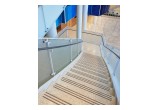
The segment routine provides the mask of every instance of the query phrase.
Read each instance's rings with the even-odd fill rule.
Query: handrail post
[[[72,45],[71,46],[71,63],[72,61]],[[72,40],[71,38],[70,40],[70,44],[72,44]]]
[[[81,52],[81,48],[80,50],[79,48],[81,45],[80,44],[82,43],[79,43],[78,44],[78,56]],[[78,41],[79,42],[79,40],[82,40],[80,39],[78,39]]]
[[[79,44],[77,44],[77,51],[78,49],[77,57],[79,54]],[[77,43],[79,41],[77,37]]]
[[[81,53],[82,49],[82,42],[78,44],[80,44],[80,52],[79,55]]]
[[[53,76],[56,74],[53,67],[53,62],[51,52],[49,49],[46,51],[48,51],[50,63],[52,73],[50,74]],[[48,39],[45,41],[44,41],[46,44],[47,49],[49,46],[49,42]]]
[[[67,38],[69,38],[68,33],[68,29],[66,30]]]

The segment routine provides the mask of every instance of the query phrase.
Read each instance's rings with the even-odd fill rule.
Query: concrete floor
[[[112,46],[117,48],[120,49],[120,17],[116,17],[103,15],[101,16],[88,16],[87,30],[95,32],[102,33],[106,36],[105,37],[107,44],[112,45]],[[72,28],[76,29],[76,25]]]

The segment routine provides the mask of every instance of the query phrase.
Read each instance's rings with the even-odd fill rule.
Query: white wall
[[[52,26],[53,22],[57,21],[56,20],[62,12],[64,8],[65,5],[46,5],[42,6],[39,6],[38,9],[38,38],[43,38],[45,34],[49,31]]]

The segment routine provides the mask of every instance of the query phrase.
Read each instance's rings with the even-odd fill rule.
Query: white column
[[[87,28],[87,23],[88,11],[88,5],[84,5],[83,8],[83,30],[86,30]]]
[[[76,35],[78,39],[81,39],[82,31],[82,7],[84,6],[80,5],[77,5],[77,34]]]
[[[52,26],[49,31],[48,30],[47,36],[51,38],[56,38],[57,36],[57,32],[56,23],[55,21],[52,25]]]

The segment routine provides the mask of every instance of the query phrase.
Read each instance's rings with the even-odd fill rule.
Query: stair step
[[[79,75],[83,76],[87,78],[89,78],[96,81],[106,84],[110,85],[111,87],[112,85],[110,81],[110,78],[103,79],[99,77],[91,75],[81,71],[75,69],[71,69],[71,71]]]
[[[87,57],[92,58],[103,59],[99,56],[94,55],[87,53],[83,53],[82,57]]]
[[[54,95],[47,92],[46,91],[43,97],[48,100],[58,105],[72,105],[70,103],[63,100]]]
[[[72,68],[75,68],[84,72],[94,75],[98,76],[102,76],[102,78],[106,78],[109,77],[109,73],[105,72],[106,73],[102,72],[94,71],[83,67],[78,65],[76,65]]]
[[[97,61],[101,62],[105,64],[103,59],[100,57],[99,56],[93,57],[89,55],[82,55],[82,57],[80,58],[84,59],[82,58],[91,60],[96,61]]]
[[[91,63],[87,62],[80,61],[82,62],[79,61],[76,63],[80,63],[87,66],[91,66],[91,67],[100,69],[105,70],[109,71],[108,70],[106,66],[100,67],[102,66]]]
[[[80,58],[80,61],[91,63],[95,64],[96,66],[96,64],[102,66],[102,67],[107,65],[104,64],[106,63],[99,62],[101,61],[97,61],[94,59],[90,59]]]
[[[67,73],[66,75],[73,80],[77,81],[77,79],[79,83],[80,82],[84,84],[89,86],[90,87],[98,89],[102,89],[101,90],[103,89],[105,92],[108,91],[112,94],[110,95],[114,95],[113,87],[112,89],[111,86],[106,85],[108,84],[102,84],[95,81],[91,80],[88,79],[77,75],[73,73]]]
[[[104,105],[104,103],[102,103],[89,97],[84,95],[84,94],[81,93],[83,92],[80,93],[75,90],[77,89],[73,90],[72,89],[62,86],[62,84],[57,84],[57,82],[54,86],[55,89],[56,87],[56,89],[65,93],[70,96],[72,96],[78,99],[74,100],[76,101],[81,100],[87,102],[88,104],[97,105]]]
[[[84,68],[90,69],[90,70],[102,73],[106,74],[104,73],[108,73],[108,71],[107,70],[103,70],[98,68],[92,68],[94,67],[84,65],[80,63],[75,64],[77,65]]]
[[[84,59],[93,61],[103,63],[103,59],[96,58],[86,57],[82,56],[81,59]]]
[[[76,90],[75,87],[68,84],[66,88],[66,86],[62,86],[67,84],[63,82],[61,84],[57,84],[57,82],[53,87],[60,91],[64,92],[65,94],[66,92],[66,95],[72,96],[76,98],[77,99],[73,101],[78,102],[79,102],[78,100],[84,101],[89,104],[94,105],[100,105],[111,104],[115,104],[115,97],[111,96],[111,95],[106,98],[106,99],[104,99],[94,94],[88,93],[87,91],[77,88]],[[109,99],[107,100],[106,100],[107,98]]]
[[[103,74],[96,74],[92,72],[88,73],[90,72],[79,70],[81,69],[74,68],[69,71],[75,72],[79,72],[80,71],[90,75],[95,75],[93,76],[99,77],[103,79],[110,78],[108,74],[108,76]]]
[[[97,66],[106,67],[106,65],[102,63],[96,62],[92,60],[80,59],[79,62],[90,63],[88,64],[93,64]]]
[[[47,92],[53,95],[58,97],[58,98],[62,99],[67,102],[71,104],[72,105],[81,105],[79,104],[86,105],[90,105],[89,100],[88,102],[84,100],[82,100],[78,99],[83,97],[84,96],[80,96],[74,93],[73,95],[70,91],[66,91],[65,89],[58,87],[56,87],[54,86],[58,84],[56,82],[56,84],[55,83],[53,87],[52,85],[52,89],[47,90]],[[44,98],[43,95],[38,97],[41,99],[39,100],[43,100],[43,102],[39,102],[39,104],[55,105],[58,105],[53,102]]]
[[[86,93],[83,95],[88,95],[88,93],[91,94],[96,95],[98,97],[105,98],[103,99],[111,101],[112,99],[111,98],[112,96],[110,92],[108,91],[105,92],[107,93],[101,92],[101,89],[95,89],[80,83],[64,77],[63,76],[61,80],[66,83],[68,84],[68,88],[76,88],[73,90],[75,90],[80,93],[83,91]],[[62,84],[65,85],[67,84]]]

